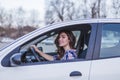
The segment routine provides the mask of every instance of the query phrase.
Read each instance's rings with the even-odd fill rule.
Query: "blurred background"
[[[101,18],[120,18],[120,0],[0,0],[0,46],[1,46],[12,41],[13,41],[21,36],[22,36],[38,28],[44,27],[45,25],[52,24],[58,22],[74,20],[82,19]]]

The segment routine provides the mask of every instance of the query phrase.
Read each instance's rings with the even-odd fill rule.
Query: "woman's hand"
[[[30,46],[32,47],[36,50],[35,51],[39,53],[39,55],[40,55],[45,58],[45,59],[49,61],[53,61],[54,60],[53,56],[46,54],[41,51],[34,45]]]
[[[41,51],[36,47],[38,46],[33,45],[30,47],[33,47],[36,52],[37,52]]]

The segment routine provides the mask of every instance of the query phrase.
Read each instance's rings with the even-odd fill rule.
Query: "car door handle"
[[[82,76],[82,73],[78,71],[74,71],[70,73],[70,77],[78,76]]]

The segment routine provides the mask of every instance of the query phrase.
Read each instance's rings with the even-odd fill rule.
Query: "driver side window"
[[[37,47],[41,47],[43,52],[45,53],[54,52],[55,52],[57,48],[56,47],[54,42],[56,38],[57,34],[55,35],[45,39],[42,41],[38,43],[37,42]]]
[[[43,33],[39,33],[39,31],[38,31],[34,34],[40,34],[36,36],[32,36],[29,34],[28,40],[26,40],[22,42],[24,43],[20,43],[20,45],[16,47],[15,48],[12,52],[8,53],[10,54],[8,55],[3,59],[2,64],[2,65],[7,66],[14,66],[23,65],[21,64],[26,65],[26,63],[30,64],[32,63],[39,62],[43,62],[49,60],[45,58],[40,54],[38,54],[35,50],[31,48],[32,45],[36,45],[36,46],[39,50],[37,51],[42,50],[43,53],[48,54],[52,56],[56,56],[57,54],[57,48],[54,42],[56,38],[58,35],[58,33],[60,30],[68,30],[72,31],[73,34],[71,35],[75,34],[74,35],[76,39],[76,41],[73,46],[72,50],[74,50],[75,47],[76,53],[75,57],[74,59],[78,58],[79,59],[86,59],[87,50],[89,41],[89,39],[91,32],[91,25],[84,24],[82,25],[68,26],[64,27],[64,29],[63,28],[62,26],[62,28],[58,28],[51,30],[48,31]],[[68,60],[63,55],[62,55],[61,59]],[[74,38],[74,40],[73,43],[75,40]],[[79,58],[77,57],[80,56]],[[23,39],[24,40],[24,36]],[[70,56],[69,58],[71,58]],[[73,37],[72,38],[73,40]],[[84,46],[85,45],[87,46]],[[79,54],[81,55],[78,55]],[[73,60],[73,57],[72,58]],[[57,58],[56,59],[57,61]]]
[[[45,53],[49,54],[56,53],[57,55],[56,50],[57,50],[56,46],[54,42],[58,34],[54,34],[56,35],[53,35],[45,39],[38,43],[37,42],[37,47],[40,48],[42,48],[42,51]],[[74,35],[76,38],[76,45],[78,40],[78,39],[80,35],[80,31],[72,31]],[[50,32],[50,34],[51,34],[51,33]]]

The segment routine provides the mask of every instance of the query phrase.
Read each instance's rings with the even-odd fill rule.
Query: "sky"
[[[4,8],[9,10],[12,9],[16,9],[20,7],[21,7],[25,10],[28,11],[33,10],[33,9],[38,11],[39,12],[41,16],[39,17],[42,19],[44,19],[45,11],[45,7],[44,3],[45,5],[45,0],[0,0],[0,6],[4,7]]]
[[[28,10],[33,10],[33,9],[38,11],[40,15],[39,18],[40,16],[40,20],[41,18],[44,22],[45,12],[45,0],[0,0],[0,6],[3,6],[4,8],[9,10],[10,9],[16,9],[20,7],[21,7],[25,10],[28,11],[26,10],[30,11]],[[112,0],[106,0],[107,2],[107,10],[110,9],[111,3]],[[108,17],[112,17],[110,10],[108,12]]]
[[[45,1],[43,0],[0,0],[0,5],[1,5],[8,9],[12,8],[21,7],[21,6],[25,9],[27,10],[34,9],[41,11],[44,10],[45,7],[44,4]]]

